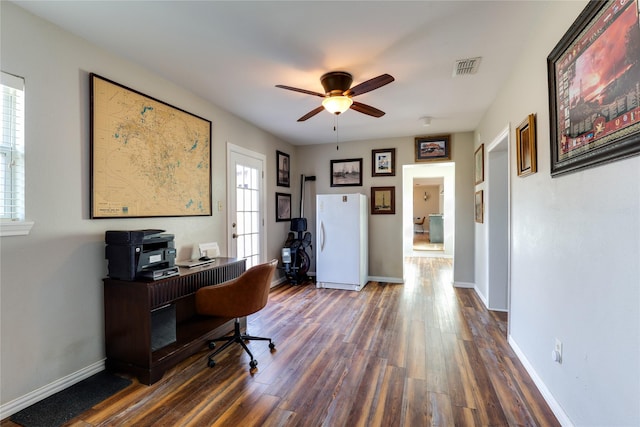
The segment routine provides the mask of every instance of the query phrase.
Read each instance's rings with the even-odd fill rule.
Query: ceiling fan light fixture
[[[346,96],[331,96],[326,98],[321,102],[324,108],[331,113],[338,115],[344,112],[350,108],[353,103],[353,101],[350,97]]]

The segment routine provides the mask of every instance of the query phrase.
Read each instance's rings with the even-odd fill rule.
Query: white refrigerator
[[[327,288],[359,291],[366,285],[368,278],[368,207],[366,194],[327,194],[316,196],[316,207],[317,211],[316,224],[316,288]]]

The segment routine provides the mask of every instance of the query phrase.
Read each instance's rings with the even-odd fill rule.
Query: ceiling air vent
[[[481,59],[481,57],[477,57],[473,58],[469,58],[455,61],[453,72],[453,77],[468,75],[476,74],[478,70]]]

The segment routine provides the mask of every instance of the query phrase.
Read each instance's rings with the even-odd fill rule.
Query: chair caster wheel
[[[211,341],[208,344],[208,348],[211,350],[215,349],[216,345],[215,342]]]
[[[270,350],[274,350],[275,348],[275,343],[271,342],[270,344],[269,342],[269,346]]]
[[[213,359],[209,359],[208,362],[208,366],[209,368],[213,368],[214,367],[216,363]]]
[[[251,369],[255,369],[257,367],[258,363],[258,361],[256,360],[251,360],[249,364]]]

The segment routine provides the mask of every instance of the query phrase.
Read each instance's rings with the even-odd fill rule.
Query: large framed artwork
[[[357,159],[331,160],[331,165],[330,174],[331,180],[330,187],[355,186],[362,186],[362,158]]]
[[[416,137],[415,140],[415,162],[427,162],[451,160],[451,154],[450,135],[437,135],[439,136]]]
[[[550,112],[551,175],[556,176],[640,154],[640,65],[640,32],[637,0],[590,1],[586,7],[547,58]]]
[[[173,217],[182,216],[208,216],[212,215],[211,194],[211,121],[202,118],[92,73],[90,77],[91,106],[90,121],[91,156],[91,218]]]

